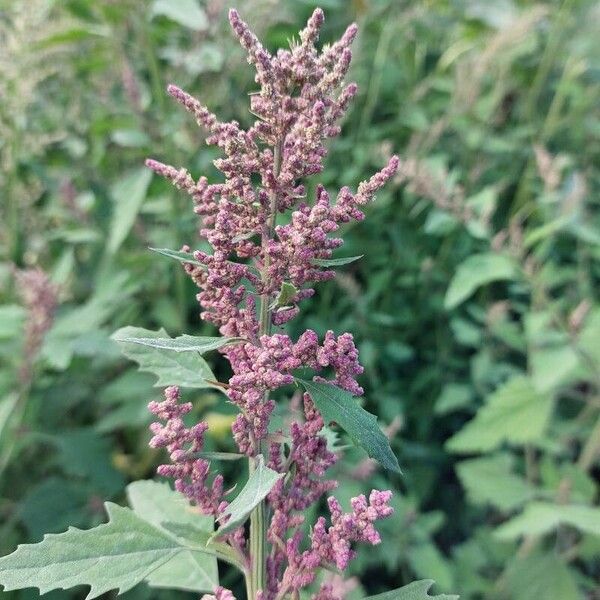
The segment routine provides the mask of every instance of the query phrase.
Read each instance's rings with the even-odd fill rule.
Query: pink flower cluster
[[[328,500],[332,526],[327,527],[325,518],[320,516],[312,531],[310,548],[304,551],[299,550],[302,539],[302,533],[297,531],[287,542],[285,551],[288,565],[284,572],[282,580],[278,590],[297,591],[314,582],[317,568],[324,565],[333,565],[344,571],[355,554],[351,547],[351,542],[366,542],[374,545],[380,543],[380,536],[372,525],[376,520],[390,515],[393,511],[387,504],[391,496],[391,491],[381,492],[373,490],[370,495],[368,503],[364,494],[352,500],[353,513],[344,513],[336,499],[331,496]]]
[[[201,597],[201,600],[235,600],[235,598],[231,592],[221,586],[217,586],[214,591],[214,595],[212,594],[206,594]]]
[[[265,400],[267,392],[294,383],[292,372],[302,367],[308,367],[318,372],[328,368],[332,369],[334,377],[331,382],[359,396],[363,391],[354,378],[364,370],[358,362],[358,354],[351,334],[345,333],[336,338],[332,331],[327,331],[323,345],[319,345],[318,336],[313,330],[306,330],[295,343],[285,334],[264,335],[260,337],[257,344],[247,343],[234,346],[225,351],[234,373],[229,382],[227,394],[231,401],[239,407],[241,411],[233,426],[234,437],[241,452],[252,456],[257,454],[262,440],[266,438],[269,420],[274,407],[274,401],[270,399]]]
[[[183,266],[198,287],[202,318],[215,324],[223,335],[239,337],[244,340],[221,349],[234,371],[226,387],[227,397],[240,411],[232,427],[238,450],[251,458],[266,453],[269,468],[287,475],[276,483],[267,499],[271,516],[266,537],[270,545],[266,562],[267,582],[254,600],[274,600],[312,585],[319,567],[329,566],[344,570],[354,555],[353,543],[377,544],[380,540],[374,522],[391,514],[389,492],[372,491],[368,501],[363,495],[352,500],[352,512],[344,513],[334,497],[328,499],[331,523],[320,517],[307,538],[302,533],[303,513],[337,485],[325,473],[337,460],[322,433],[325,424],[308,393],[303,395],[303,418],[294,421],[286,432],[268,430],[275,404],[271,392],[294,383],[294,372],[302,367],[314,370],[316,380],[329,382],[359,396],[363,391],[355,378],[362,373],[352,335],[327,332],[322,342],[314,331],[308,329],[295,342],[285,333],[271,331],[298,315],[300,301],[313,295],[312,283],[332,278],[335,272],[321,266],[344,241],[332,236],[343,223],[364,218],[361,209],[395,173],[399,160],[394,156],[385,167],[359,186],[355,194],[345,186],[333,200],[321,184],[313,201],[308,199],[301,179],[322,172],[326,138],[340,134],[339,121],[357,90],[356,83],[343,83],[351,61],[350,46],[357,32],[356,24],[349,26],[342,38],[319,53],[315,47],[324,16],[317,8],[292,48],[270,55],[234,10],[229,12],[230,23],[255,68],[259,91],[251,96],[251,111],[258,118],[247,131],[236,122],[223,123],[197,100],[174,85],[167,90],[208,132],[207,143],[219,146],[224,156],[214,161],[225,180],[210,184],[203,176],[196,182],[188,172],[150,159],[146,165],[192,197],[195,211],[202,219],[201,235],[212,245],[212,252],[192,252],[197,264],[188,263]],[[222,475],[216,475],[209,484],[209,463],[198,456],[206,424],[186,428],[181,417],[192,409],[190,404],[179,404],[178,388],[167,388],[164,402],[152,402],[149,409],[165,423],[153,423],[151,446],[168,448],[172,464],[159,466],[159,474],[175,478],[177,488],[205,512],[217,516],[225,506]],[[343,586],[324,583],[314,600],[335,600],[342,597]],[[233,600],[231,592],[219,587],[203,600]],[[292,211],[287,224],[277,225],[278,214]],[[289,290],[284,302],[280,300],[284,288]],[[253,556],[245,556],[246,564],[252,564]],[[235,534],[243,537],[243,528]],[[238,538],[236,548],[243,548]]]
[[[338,93],[350,63],[350,45],[356,34],[357,26],[351,25],[341,39],[319,55],[314,47],[323,18],[323,12],[317,9],[300,35],[300,44],[271,57],[233,9],[229,14],[232,26],[257,69],[256,81],[261,85],[260,92],[251,96],[251,110],[259,118],[248,131],[242,130],[237,122],[222,123],[193,97],[171,84],[168,90],[211,134],[206,141],[221,148],[226,157],[214,162],[225,177],[224,183],[209,184],[204,177],[195,182],[187,171],[149,159],[147,165],[193,197],[196,213],[203,217],[204,227],[200,232],[214,248],[213,255],[195,251],[194,257],[206,267],[187,265],[188,272],[201,289],[198,299],[204,311],[201,316],[217,325],[223,335],[255,336],[258,329],[254,297],[266,295],[274,297],[285,281],[299,286],[333,277],[334,273],[316,266],[313,260],[330,258],[332,250],[342,245],[342,240],[328,237],[341,223],[364,218],[359,207],[368,203],[397,170],[399,160],[394,156],[385,168],[360,185],[355,195],[345,186],[333,204],[323,186],[319,186],[313,206],[306,203],[304,187],[297,180],[322,171],[325,153],[324,139],[340,133],[336,122],[344,115],[357,86],[351,82]],[[290,224],[270,228],[277,214],[296,206]],[[299,312],[293,308],[276,313],[274,322],[280,326]],[[312,288],[303,288],[293,300],[294,304],[313,294]],[[255,266],[234,262],[233,257],[254,259]],[[260,176],[261,184],[257,189],[252,182],[252,174]],[[255,289],[248,293],[248,283]]]
[[[206,485],[210,467],[209,462],[195,455],[203,449],[203,435],[208,427],[206,423],[201,422],[189,428],[185,427],[182,417],[193,409],[192,403],[179,404],[180,393],[178,387],[172,386],[165,389],[165,400],[159,403],[154,401],[149,404],[149,410],[167,424],[156,422],[150,426],[153,435],[149,445],[154,448],[167,448],[172,463],[158,467],[158,474],[175,479],[175,487],[201,508],[204,513],[217,516],[228,504],[223,502],[223,478],[220,474],[215,476],[210,487]]]

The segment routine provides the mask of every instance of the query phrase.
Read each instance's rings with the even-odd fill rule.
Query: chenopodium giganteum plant
[[[298,303],[315,293],[309,285],[335,276],[328,267],[348,261],[330,257],[343,240],[329,236],[343,223],[364,218],[361,209],[397,171],[397,157],[353,192],[344,186],[333,203],[323,186],[317,186],[315,201],[308,201],[301,179],[321,172],[326,151],[323,141],[340,133],[339,121],[357,90],[355,83],[343,84],[351,59],[350,47],[358,28],[351,24],[340,40],[319,53],[315,48],[324,14],[317,8],[292,48],[270,56],[234,9],[229,14],[231,24],[255,69],[260,91],[251,96],[251,111],[258,119],[246,132],[234,121],[224,124],[194,98],[173,85],[167,89],[210,133],[207,142],[218,146],[225,156],[214,162],[226,181],[210,185],[204,177],[195,182],[188,172],[148,159],[147,166],[193,197],[194,210],[203,220],[201,232],[214,251],[160,251],[179,259],[198,287],[202,318],[216,325],[223,337],[132,335],[133,327],[115,334],[127,355],[160,376],[159,383],[173,384],[159,358],[170,355],[170,360],[198,360],[198,353],[217,348],[228,360],[234,373],[226,385],[205,379],[204,384],[222,390],[240,411],[231,429],[240,453],[248,458],[250,476],[231,503],[222,475],[211,472],[210,460],[224,457],[202,451],[206,422],[187,427],[182,418],[192,410],[192,403],[181,403],[178,385],[166,387],[163,401],[148,406],[158,419],[152,426],[151,446],[168,450],[170,462],[159,467],[158,474],[174,479],[176,491],[156,482],[137,482],[127,488],[131,509],[107,504],[109,522],[94,529],[46,536],[40,544],[23,546],[0,562],[0,582],[7,590],[35,585],[43,592],[85,583],[91,587],[89,599],[116,587],[122,592],[142,581],[155,586],[213,592],[204,599],[230,600],[233,593],[217,584],[216,558],[230,563],[244,574],[248,599],[273,600],[298,597],[312,585],[315,600],[334,600],[344,596],[339,577],[316,581],[319,569],[343,572],[355,554],[355,543],[379,544],[376,522],[391,515],[390,491],[376,491],[353,499],[347,513],[333,496],[328,498],[329,518],[319,517],[307,534],[303,532],[304,512],[337,486],[325,473],[337,460],[323,433],[324,426],[334,421],[373,458],[392,471],[399,471],[398,462],[374,416],[362,409],[354,398],[364,392],[355,379],[362,372],[352,334],[327,332],[321,343],[315,331],[307,330],[295,342],[286,334],[273,331],[298,315]],[[303,419],[291,423],[287,432],[269,426],[275,405],[271,392],[295,384],[303,389]],[[432,581],[421,581],[378,597],[382,598],[427,598]],[[312,369],[317,375],[303,381],[293,374],[300,369]],[[288,224],[277,224],[277,215],[292,210]],[[196,509],[190,512],[182,496]]]

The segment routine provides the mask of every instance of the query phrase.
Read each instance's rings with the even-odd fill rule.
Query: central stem
[[[255,600],[258,591],[265,589],[266,579],[266,548],[267,510],[266,503],[263,499],[251,513],[250,522],[250,542],[249,547],[252,566],[249,579],[246,583],[247,592],[250,600]],[[269,274],[270,258],[268,252],[268,245],[273,236],[277,211],[277,196],[274,190],[270,196],[270,204],[265,227],[262,236],[262,244],[263,262],[261,272],[261,278],[263,289],[260,298],[260,304],[259,337],[263,335],[269,335],[271,330],[271,293],[269,287]],[[281,142],[274,147],[273,162],[273,171],[275,180],[279,173],[281,162]],[[254,458],[249,458],[249,472],[252,473],[255,467]],[[269,391],[264,394],[263,402],[267,402],[269,398]],[[262,448],[260,442],[256,452],[262,453]]]

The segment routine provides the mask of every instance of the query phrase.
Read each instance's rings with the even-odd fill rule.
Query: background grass
[[[322,285],[289,330],[294,336],[304,329],[351,331],[357,339],[365,372],[366,405],[387,427],[406,475],[397,477],[374,470],[357,451],[336,467],[341,501],[374,487],[394,488],[396,515],[383,526],[383,544],[361,552],[350,573],[362,582],[351,597],[397,587],[417,578],[434,578],[437,592],[457,592],[465,599],[565,600],[600,597],[600,511],[598,501],[600,438],[600,221],[598,192],[600,180],[600,10],[594,1],[373,0],[246,0],[237,7],[271,49],[287,44],[317,3],[326,10],[323,42],[334,40],[352,19],[361,25],[351,76],[361,87],[340,138],[332,143],[322,180],[330,190],[357,183],[382,165],[393,151],[402,157],[401,173],[368,210],[365,222],[346,227],[342,256],[365,255],[360,261],[340,268],[336,281]],[[149,252],[146,247],[198,246],[197,224],[187,198],[147,173],[142,162],[148,155],[214,178],[214,151],[203,145],[203,134],[164,91],[170,81],[196,95],[222,118],[250,122],[246,95],[254,89],[253,75],[228,28],[225,3],[218,1],[3,0],[0,4],[0,301],[0,553],[71,525],[89,526],[103,521],[102,500],[121,501],[126,481],[151,477],[162,456],[148,447],[146,403],[159,395],[152,378],[124,359],[108,336],[121,325],[165,328],[170,333],[212,334],[199,320],[194,288],[173,262]],[[60,291],[54,323],[34,359],[26,356],[24,327],[31,315],[23,305],[14,273],[39,265]],[[211,392],[188,393],[199,416],[210,422],[210,448],[229,450],[232,410]],[[186,598],[193,594],[142,589],[128,593],[128,598]],[[53,598],[84,598],[84,592],[50,593]],[[23,599],[37,596],[29,591],[2,595]],[[231,573],[223,572],[224,585],[238,586]],[[217,358],[215,371],[227,376]]]

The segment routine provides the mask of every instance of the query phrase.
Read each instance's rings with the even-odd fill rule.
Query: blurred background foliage
[[[335,282],[322,285],[291,328],[294,335],[306,327],[354,332],[365,368],[366,405],[386,426],[405,472],[403,478],[380,473],[357,452],[337,466],[342,501],[373,486],[395,489],[396,518],[385,522],[381,546],[361,552],[351,574],[362,581],[350,597],[400,586],[415,578],[435,578],[437,592],[459,592],[462,599],[568,600],[600,598],[600,461],[600,168],[600,8],[594,0],[528,1],[508,0],[246,0],[237,6],[271,49],[288,42],[317,3],[327,12],[323,41],[333,40],[353,18],[361,25],[352,74],[361,87],[340,139],[332,142],[323,181],[331,190],[365,179],[394,151],[404,160],[394,185],[382,192],[363,223],[346,227],[343,255],[365,255],[361,261],[341,268]],[[71,525],[85,527],[103,521],[102,500],[122,501],[126,481],[151,477],[161,454],[149,449],[147,402],[159,396],[152,377],[125,360],[108,336],[120,326],[165,327],[170,334],[211,332],[199,319],[194,288],[174,263],[148,251],[146,247],[198,246],[197,224],[187,199],[142,167],[147,155],[215,177],[214,151],[203,146],[203,133],[164,93],[170,81],[193,93],[223,118],[248,122],[247,95],[254,87],[252,72],[227,28],[227,4],[219,0],[0,0],[0,555]],[[209,446],[220,451],[230,448],[231,408],[212,392],[187,393],[210,426]],[[138,589],[127,598],[191,599],[192,593]],[[84,598],[84,592],[59,592],[50,598]],[[2,595],[27,600],[38,595],[27,591]],[[235,586],[231,573],[223,572],[223,583]],[[227,378],[217,356],[214,371]]]

